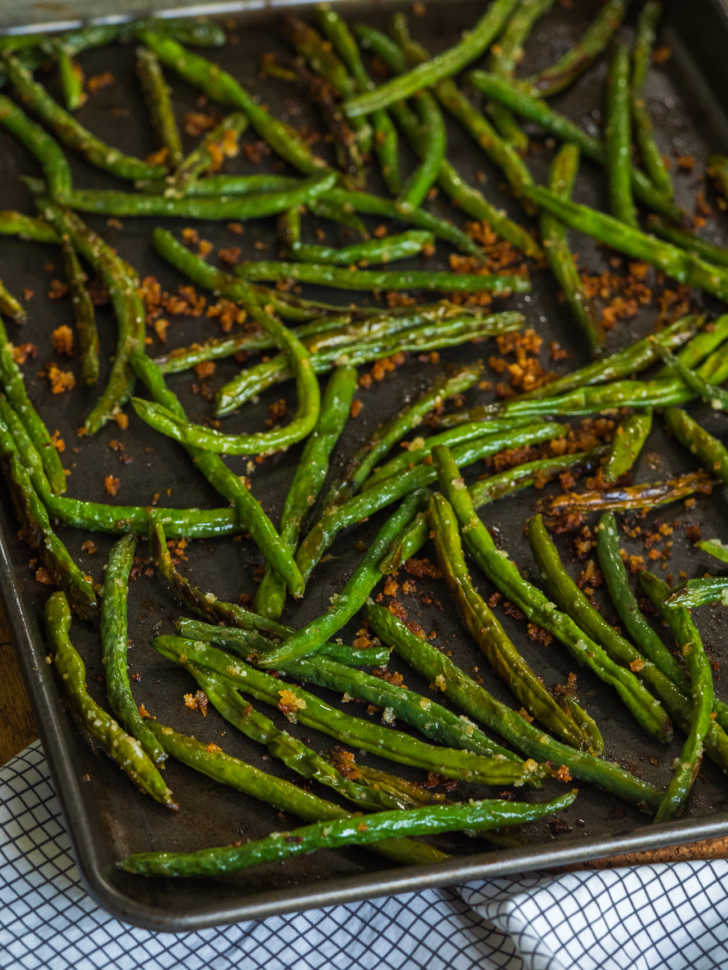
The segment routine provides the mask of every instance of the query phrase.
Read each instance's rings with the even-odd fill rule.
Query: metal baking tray
[[[114,861],[129,851],[156,848],[187,850],[259,836],[297,823],[171,762],[166,773],[182,807],[176,816],[138,794],[115,766],[86,747],[70,722],[50,666],[40,622],[47,590],[34,581],[28,550],[19,542],[7,492],[2,484],[0,575],[15,638],[80,869],[91,897],[122,920],[158,930],[179,931],[374,896],[575,862],[728,833],[728,788],[725,777],[706,761],[682,821],[656,827],[637,811],[588,785],[558,824],[533,826],[508,849],[456,835],[437,840],[453,857],[444,864],[425,868],[387,869],[365,850],[325,852],[214,881],[142,880],[115,870]],[[4,280],[14,292],[32,291],[28,324],[11,337],[37,344],[38,358],[24,368],[32,396],[52,429],[59,429],[65,441],[70,494],[87,499],[102,495],[105,474],[119,475],[118,502],[148,504],[158,491],[161,503],[180,506],[220,504],[175,443],[153,433],[132,415],[127,432],[112,425],[88,442],[75,434],[96,393],[82,390],[52,398],[40,373],[51,358],[50,330],[72,320],[69,303],[46,298],[51,278],[63,275],[59,255],[50,247],[1,241]],[[710,151],[728,150],[726,119],[718,93],[724,89],[728,20],[719,0],[705,0],[697,10],[677,1],[668,5],[664,38],[672,47],[672,58],[650,76],[648,94],[663,151],[704,159]],[[178,611],[157,579],[142,570],[130,593],[130,661],[136,698],[159,718],[275,773],[289,774],[211,713],[204,719],[183,706],[182,695],[193,687],[186,674],[164,661],[148,645],[152,635],[168,630]],[[90,50],[81,60],[87,76],[112,71],[115,82],[94,95],[80,113],[83,123],[126,150],[144,157],[156,147],[135,82],[131,48]],[[210,54],[263,96],[273,111],[302,126],[315,123],[304,101],[280,82],[260,81],[259,55],[282,45],[279,17],[291,3],[239,5],[227,47]],[[667,748],[648,742],[602,684],[585,671],[577,673],[580,697],[604,731],[607,753],[647,779],[664,785],[681,740]],[[251,591],[260,556],[247,541],[199,541],[189,545],[186,574],[229,599]],[[508,701],[507,692],[489,675],[453,610],[437,606],[448,595],[442,584],[421,582],[416,596],[401,597],[408,610],[468,672],[476,668],[494,694]],[[374,427],[439,371],[437,366],[411,357],[393,376],[359,393],[364,406],[336,455],[339,464]],[[686,528],[709,522],[707,535],[728,535],[728,513],[722,488],[690,509],[679,505],[651,515],[644,522],[676,521],[669,571],[695,573],[711,565],[692,551]],[[544,339],[544,361],[553,339],[572,355],[563,368],[583,363],[583,349],[546,273],[536,270],[531,297],[502,302],[522,309]],[[322,611],[380,519],[341,537],[314,575],[304,603],[286,614],[296,624]],[[122,228],[90,218],[127,260],[171,291],[185,282],[152,251],[149,220],[126,219]],[[524,70],[548,63],[595,13],[597,2],[583,2],[566,11],[559,3],[533,33]],[[449,45],[478,17],[482,2],[429,2],[424,16],[413,16],[413,32],[436,51]],[[543,493],[527,493],[484,510],[484,517],[523,569],[533,568],[522,525]],[[451,125],[449,155],[468,178],[484,182],[486,194],[521,218],[500,177],[462,131]],[[33,209],[18,176],[35,171],[35,162],[4,133],[0,133],[0,208]],[[563,682],[574,665],[564,649],[531,642],[522,623],[505,617],[506,627],[549,685]],[[252,487],[272,515],[278,514],[298,453],[295,449],[253,468]],[[671,444],[658,425],[634,475],[637,480],[662,477],[690,467],[689,457]],[[196,224],[202,238],[256,255],[255,242],[274,248],[274,227],[269,220],[246,225],[242,238],[217,223]],[[603,64],[558,100],[563,109],[586,125],[597,126]],[[726,694],[728,647],[726,615],[704,608],[698,617],[715,668],[716,688]],[[74,621],[72,634],[87,663],[90,689],[102,700],[98,631]],[[100,579],[109,541],[97,534],[95,556],[80,550],[85,535],[63,529],[60,533],[82,565]],[[610,351],[651,330],[657,311],[651,306],[609,332]],[[217,322],[203,317],[171,320],[169,346],[217,333]],[[278,388],[227,421],[231,429],[262,426],[270,404],[282,395]],[[585,162],[577,196],[606,205],[604,175]],[[170,378],[195,420],[210,408],[186,376]],[[341,4],[349,15],[385,24],[394,4]],[[582,264],[596,272],[606,267],[605,252],[574,234]],[[675,175],[681,202],[692,207],[699,171]],[[537,178],[543,179],[550,154],[547,142],[536,137],[530,161]],[[178,114],[196,108],[196,92],[172,78]],[[99,318],[104,354],[113,349],[114,324],[109,307],[100,307]],[[442,353],[443,363],[490,356],[486,344]],[[76,185],[109,185],[109,179],[74,160]],[[282,722],[323,751],[331,740]],[[235,372],[234,362],[220,362],[213,384]],[[578,571],[569,537],[559,538],[560,548]],[[408,670],[406,684],[427,693],[428,684]],[[251,171],[254,167],[243,152],[229,170]],[[123,442],[127,463],[121,464],[113,440]],[[551,782],[533,797],[546,797],[558,789]],[[708,229],[721,238],[720,213]],[[487,791],[459,786],[461,796]],[[72,11],[61,10],[58,17],[73,21]],[[434,206],[448,213],[448,205],[438,198]],[[475,570],[484,594],[491,591]],[[705,417],[719,431],[719,418]]]

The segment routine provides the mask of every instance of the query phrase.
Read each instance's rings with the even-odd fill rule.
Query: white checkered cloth
[[[406,894],[183,934],[155,933],[121,923],[100,909],[84,894],[40,745],[36,742],[0,770],[0,968],[31,970],[160,970],[164,968],[191,970],[320,970],[421,970],[598,970],[720,970],[728,966],[728,861],[646,866],[551,877],[531,875]]]

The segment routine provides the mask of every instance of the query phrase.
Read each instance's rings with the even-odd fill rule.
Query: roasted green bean
[[[118,540],[111,549],[106,567],[100,616],[100,631],[107,697],[112,711],[126,730],[137,739],[154,763],[165,761],[165,751],[140,714],[131,691],[127,659],[128,639],[127,600],[130,574],[136,546],[136,536],[128,533]]]
[[[323,395],[319,419],[303,450],[281,514],[280,527],[281,538],[294,553],[305,517],[317,499],[329,470],[329,457],[347,423],[353,397],[357,387],[357,373],[354,368],[345,366],[334,370]],[[285,586],[279,577],[268,567],[256,594],[255,605],[258,612],[268,617],[279,618],[285,603]]]
[[[46,630],[52,649],[53,661],[73,710],[85,732],[98,743],[109,756],[130,778],[138,788],[168,808],[177,809],[172,794],[153,762],[145,752],[137,740],[126,733],[115,720],[92,699],[87,690],[85,664],[70,640],[71,615],[65,595],[61,592],[55,592],[46,600],[45,613]]]

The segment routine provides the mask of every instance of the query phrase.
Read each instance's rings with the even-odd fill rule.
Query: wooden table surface
[[[3,606],[0,601],[0,766],[35,739],[38,735],[35,716],[26,690]],[[721,839],[701,841],[638,854],[614,856],[587,864],[581,864],[571,868],[598,868],[650,862],[659,862],[695,859],[728,858],[728,837]]]

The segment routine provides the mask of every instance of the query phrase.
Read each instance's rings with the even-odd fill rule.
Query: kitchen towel
[[[715,970],[728,967],[728,860],[663,864],[560,875],[530,874],[364,901],[181,934],[151,932],[118,921],[97,906],[84,892],[39,741],[0,769],[0,968],[10,970],[256,970],[529,970]]]

